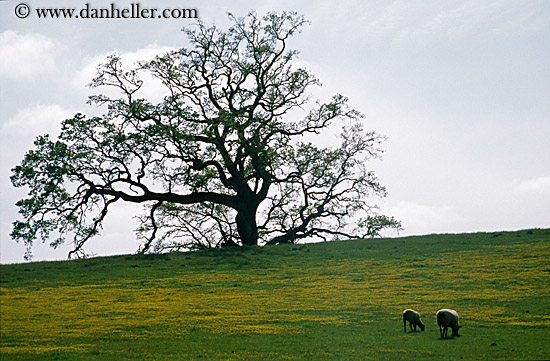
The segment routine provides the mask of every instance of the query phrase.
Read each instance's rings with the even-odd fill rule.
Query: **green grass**
[[[441,360],[550,359],[550,229],[513,232],[442,235],[284,246],[239,248],[187,253],[121,256],[62,262],[41,262],[1,266],[0,360],[353,360],[378,359],[397,360],[426,359]],[[435,318],[436,311],[444,306],[458,311],[462,326],[460,338],[441,340]],[[417,309],[426,325],[426,332],[404,333],[401,312],[405,308]]]

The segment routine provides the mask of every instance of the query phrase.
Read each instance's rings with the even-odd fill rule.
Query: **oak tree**
[[[17,202],[23,220],[15,221],[11,237],[25,242],[29,256],[34,240],[49,240],[54,248],[71,238],[74,246],[69,255],[84,256],[84,244],[99,232],[111,206],[119,201],[143,204],[144,212],[139,217],[140,252],[146,252],[240,245],[293,243],[306,238],[341,239],[377,236],[383,228],[400,228],[399,221],[381,214],[369,201],[373,196],[384,197],[385,189],[366,165],[368,160],[380,156],[382,136],[363,130],[364,116],[349,107],[344,96],[336,95],[326,103],[310,103],[308,90],[320,83],[309,71],[292,64],[298,52],[288,48],[288,41],[307,21],[291,11],[279,14],[270,13],[261,18],[252,13],[242,19],[229,15],[232,25],[226,32],[200,22],[193,29],[185,29],[189,46],[156,57],[129,70],[124,68],[120,56],[112,55],[101,65],[91,84],[92,88],[117,89],[117,95],[94,94],[89,101],[106,109],[102,116],[77,115],[64,121],[58,140],[47,135],[36,137],[35,146],[13,170],[12,183],[17,187],[29,187],[28,197]],[[143,97],[144,79],[151,76],[161,82],[165,93],[161,101],[154,102]],[[337,146],[323,146],[327,132],[337,128],[340,133]]]

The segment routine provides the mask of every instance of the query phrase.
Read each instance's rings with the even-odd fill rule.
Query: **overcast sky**
[[[228,23],[226,12],[245,16],[251,9],[262,15],[268,11],[296,10],[312,22],[292,41],[291,46],[300,51],[299,64],[308,67],[324,84],[314,95],[327,101],[335,92],[346,95],[354,107],[366,115],[366,128],[386,135],[384,159],[370,164],[390,194],[383,200],[375,200],[384,212],[401,220],[404,228],[400,235],[512,230],[550,226],[550,0],[400,1],[349,0],[329,1],[244,1],[180,1],[140,1],[141,8],[197,8],[204,23],[225,27]],[[23,20],[14,15],[19,0],[0,0],[0,259],[1,263],[22,262],[25,248],[10,239],[11,224],[18,216],[15,202],[26,195],[25,190],[12,188],[9,176],[39,134],[57,134],[62,120],[78,112],[89,113],[96,111],[86,104],[87,97],[95,92],[86,86],[95,74],[95,67],[114,51],[120,53],[128,65],[185,44],[180,28],[194,24],[194,20],[158,19],[37,19],[35,8],[72,6],[79,10],[88,2],[93,7],[108,7],[112,2],[119,8],[130,7],[131,1],[97,1],[25,0],[32,12]],[[120,205],[106,222],[102,235],[89,243],[85,250],[98,255],[135,252],[139,244],[133,233],[136,223],[132,219],[133,207]],[[34,260],[66,259],[70,246],[53,251],[46,244],[35,247]]]

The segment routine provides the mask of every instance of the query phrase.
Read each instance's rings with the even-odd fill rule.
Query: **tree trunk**
[[[255,210],[245,209],[247,210],[238,210],[236,218],[237,229],[241,240],[243,245],[257,245],[258,239],[258,232],[257,225],[255,217]]]

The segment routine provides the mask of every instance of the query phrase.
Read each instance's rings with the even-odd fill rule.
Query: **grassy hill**
[[[43,262],[0,266],[1,335],[0,359],[7,360],[278,360],[453,359],[550,359],[550,230],[526,230],[517,232],[441,235],[283,246],[241,248],[157,255],[133,255],[60,262]],[[458,310],[462,326],[460,338],[441,340],[435,318],[436,310],[446,307]],[[426,325],[425,332],[403,333],[402,311],[406,308],[417,309]]]

